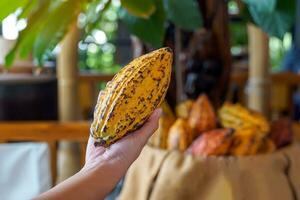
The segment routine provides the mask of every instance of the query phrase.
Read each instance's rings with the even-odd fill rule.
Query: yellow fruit
[[[94,119],[91,128],[91,136],[97,141],[99,145],[107,146],[129,133],[134,131],[141,127],[146,121],[154,110],[160,105],[164,98],[168,88],[170,80],[172,64],[172,53],[170,48],[162,48],[135,59],[116,74],[112,81],[109,81],[104,91],[100,93],[94,113]]]
[[[182,118],[188,118],[190,113],[191,112],[194,101],[192,100],[187,100],[177,105],[175,109],[177,117]]]
[[[169,133],[168,140],[168,149],[173,150],[178,150],[183,151],[187,149],[187,148],[191,143],[193,139],[193,134],[192,130],[185,119],[178,118],[175,123],[171,126]]]
[[[148,142],[150,145],[164,149],[168,148],[167,147],[167,143],[168,133],[170,128],[175,121],[176,120],[172,111],[166,101],[164,101],[161,107],[163,111],[162,115],[159,120],[159,126],[157,130],[150,138]]]
[[[260,133],[258,129],[252,128],[243,128],[235,131],[233,138],[233,142],[230,148],[230,154],[235,156],[239,156],[252,155],[257,154],[260,147],[263,141],[264,136]]]
[[[235,104],[225,103],[219,111],[219,116],[222,126],[225,127],[237,129],[246,128],[254,128],[258,130],[258,132],[264,135],[268,134],[270,130],[270,126],[268,122],[265,117],[258,113],[249,110],[239,104]]]
[[[200,134],[205,131],[211,130],[216,128],[216,115],[212,106],[207,96],[205,95],[200,95],[196,101],[193,105],[188,120],[190,127],[194,130],[196,134]]]

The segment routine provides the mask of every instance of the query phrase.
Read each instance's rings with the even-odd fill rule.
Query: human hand
[[[86,162],[82,170],[50,190],[35,198],[36,199],[72,199],[76,200],[83,199],[104,199],[107,194],[112,190],[117,183],[125,174],[130,165],[133,163],[140,153],[150,137],[158,127],[158,121],[161,113],[161,109],[157,109],[153,113],[143,127],[136,131],[121,139],[107,148],[94,145],[95,141],[91,136],[89,139],[86,154]]]
[[[118,179],[122,177],[126,172],[130,165],[136,160],[146,143],[149,138],[155,131],[158,127],[158,121],[161,114],[161,109],[156,109],[144,125],[138,130],[126,136],[118,141],[107,148],[100,146],[94,146],[95,140],[90,136],[88,143],[86,153],[86,163],[82,170],[87,170],[94,169],[101,166],[105,165],[109,165],[114,172],[114,176]]]

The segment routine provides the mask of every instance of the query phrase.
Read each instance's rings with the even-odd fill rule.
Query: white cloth
[[[48,146],[46,143],[34,143],[29,142],[25,143],[10,143],[0,144],[0,200],[17,200],[30,199],[47,190],[51,188],[51,181],[50,158],[50,154]]]

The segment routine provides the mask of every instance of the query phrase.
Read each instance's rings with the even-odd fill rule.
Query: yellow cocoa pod
[[[94,114],[94,119],[90,128],[91,136],[102,146],[108,146],[125,135],[136,130],[142,126],[157,107],[159,107],[164,98],[168,88],[170,80],[172,65],[172,52],[170,48],[162,48],[137,58],[132,61],[115,75],[112,81],[108,82],[106,88],[100,92]]]
[[[176,112],[176,116],[180,118],[185,118],[186,120],[189,116],[192,109],[192,108],[194,101],[189,99],[190,100],[185,100],[187,101],[182,102],[176,106],[175,110]]]
[[[267,120],[264,116],[259,113],[250,110],[244,107],[239,104],[235,104],[225,103],[219,111],[219,118],[221,123],[223,127],[229,128],[240,129],[249,128],[253,128],[258,129],[258,133],[260,133],[264,135],[268,134],[270,130],[270,126]]]
[[[190,127],[186,119],[178,118],[175,122],[171,127],[169,131],[168,139],[167,144],[167,148],[170,150],[176,150],[185,151],[192,142],[193,138],[193,131]]]
[[[161,106],[163,112],[159,120],[159,126],[155,133],[152,135],[148,141],[148,144],[152,145],[152,146],[164,149],[168,148],[167,147],[167,142],[169,130],[172,125],[175,121],[176,119],[170,107],[166,101],[164,101]]]

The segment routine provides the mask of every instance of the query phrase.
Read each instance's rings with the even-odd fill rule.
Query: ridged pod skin
[[[232,142],[232,138],[234,130],[229,128],[225,128],[227,129],[216,129],[209,131],[206,132],[200,135],[192,144],[188,149],[187,152],[192,154],[196,156],[210,156],[214,155],[215,156],[222,155],[226,155],[228,152]]]
[[[108,146],[127,134],[136,130],[142,126],[157,107],[159,107],[164,98],[168,88],[170,80],[172,65],[172,52],[170,48],[162,48],[137,58],[132,61],[115,75],[112,81],[108,82],[106,88],[100,92],[94,114],[94,119],[91,126],[91,136],[96,140],[98,145],[104,146]]]
[[[219,118],[222,125],[224,127],[232,128],[236,129],[247,128],[251,128],[255,127],[258,131],[260,133],[264,135],[268,134],[270,130],[270,126],[268,122],[264,116],[259,113],[251,111],[247,109],[239,104],[235,104],[225,103],[219,111]]]
[[[190,127],[194,130],[197,135],[202,133],[203,132],[217,128],[216,127],[216,115],[214,109],[207,96],[203,94],[199,96],[193,105],[191,109],[190,115],[188,120]]]
[[[193,134],[192,130],[186,120],[187,119],[180,118],[179,117],[171,127],[169,133],[169,135],[167,145],[169,150],[176,150],[185,151],[189,146],[192,142],[193,138]]]

